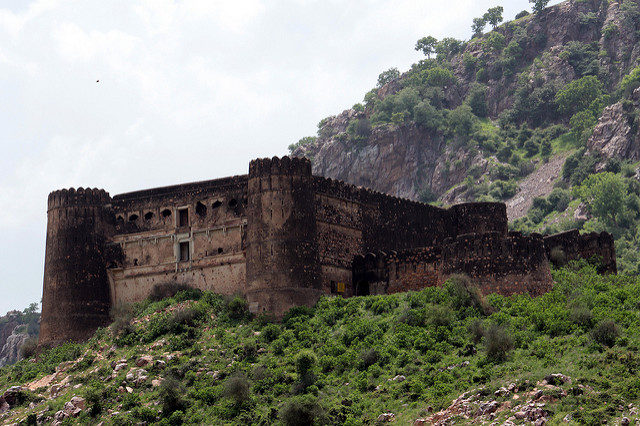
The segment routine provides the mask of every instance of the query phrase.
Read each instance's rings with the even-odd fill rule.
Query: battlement
[[[615,247],[612,235],[606,232],[596,233],[581,234],[576,230],[571,230],[558,234],[544,237],[545,248],[547,256],[555,266],[563,266],[566,262],[578,259],[586,259],[595,261],[599,264],[600,272],[607,273],[617,273],[617,268],[615,254]]]
[[[54,191],[49,194],[48,199],[48,208],[51,209],[72,206],[86,205],[89,206],[95,206],[108,204],[111,200],[109,193],[104,190],[95,188],[84,188],[80,187],[77,190],[73,188]]]
[[[257,159],[251,161],[249,167],[249,176],[285,175],[294,175],[311,176],[311,163],[307,158],[282,156],[282,158],[277,157]]]
[[[489,232],[498,232],[504,235],[507,231],[508,223],[505,203],[483,202],[477,203],[468,203],[452,206],[449,210],[453,220],[456,224],[456,228],[457,234],[481,234]]]

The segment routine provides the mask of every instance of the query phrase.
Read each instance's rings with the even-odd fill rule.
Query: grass
[[[172,298],[136,305],[132,327],[99,330],[87,344],[67,345],[45,353],[37,364],[27,360],[0,370],[0,387],[22,384],[51,373],[62,361],[77,360],[64,371],[72,384],[56,398],[47,400],[47,388],[29,392],[27,401],[34,401],[34,409],[25,403],[0,419],[3,423],[19,422],[32,412],[46,419],[60,409],[73,395],[86,396],[89,406],[75,421],[82,423],[130,424],[145,421],[149,424],[295,424],[295,419],[312,418],[317,424],[374,424],[380,413],[395,412],[398,424],[408,424],[428,414],[428,406],[439,411],[466,390],[485,388],[488,395],[512,382],[537,382],[550,373],[562,373],[573,378],[573,384],[563,387],[570,396],[546,405],[552,424],[570,414],[578,424],[620,417],[617,407],[639,402],[640,334],[640,278],[596,275],[594,268],[584,263],[553,272],[556,284],[552,292],[535,299],[528,296],[503,297],[493,294],[480,301],[476,293],[460,291],[460,283],[397,295],[321,299],[315,308],[292,309],[280,323],[264,317],[249,318],[241,301],[232,302],[211,293],[181,292]],[[126,378],[140,355],[151,355],[155,362],[145,367],[147,380],[136,385]],[[608,327],[596,332],[591,331],[604,321],[613,321],[618,336],[607,336]],[[115,374],[111,363],[124,358],[128,366]],[[579,384],[593,391],[573,395],[571,390]],[[153,386],[152,380],[164,380],[165,385]],[[392,380],[397,375],[406,376],[404,381]]]

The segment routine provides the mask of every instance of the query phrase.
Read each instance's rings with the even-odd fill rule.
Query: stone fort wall
[[[143,300],[158,286],[175,283],[223,294],[240,294],[246,297],[253,312],[269,312],[279,315],[294,305],[313,304],[322,294],[351,295],[403,291],[441,284],[452,273],[466,273],[477,280],[485,290],[507,293],[527,291],[537,295],[551,286],[543,237],[507,234],[506,207],[501,203],[470,203],[445,209],[390,196],[312,174],[308,159],[277,158],[253,160],[246,175],[140,191],[112,196],[98,189],[61,190],[49,195],[41,343],[47,345],[87,338],[97,327],[108,323],[110,307]],[[606,238],[562,237],[553,240],[571,256],[598,253]],[[607,245],[605,256],[615,264],[615,255]]]

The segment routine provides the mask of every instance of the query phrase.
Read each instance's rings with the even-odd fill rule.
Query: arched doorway
[[[368,296],[370,293],[370,287],[368,281],[359,281],[356,286],[355,293],[356,296]]]

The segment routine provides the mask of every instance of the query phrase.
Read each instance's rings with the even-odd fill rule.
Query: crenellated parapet
[[[476,203],[466,203],[453,206],[448,210],[452,220],[455,225],[455,235],[472,234],[480,234],[492,232],[497,232],[503,234],[507,234],[508,223],[505,203],[487,202],[480,202]]]
[[[272,175],[294,175],[311,176],[311,162],[306,158],[285,156],[281,158],[277,157],[257,159],[251,161],[249,167],[249,174],[251,177]]]
[[[51,209],[75,206],[102,206],[111,202],[111,198],[108,192],[104,190],[95,188],[83,188],[81,187],[77,189],[72,188],[59,190],[51,192],[48,197],[48,208]]]

